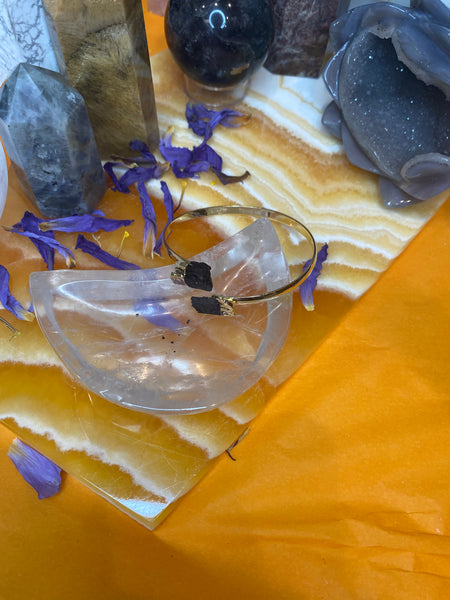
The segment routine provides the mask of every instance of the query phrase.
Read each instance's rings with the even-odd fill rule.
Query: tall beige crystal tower
[[[72,84],[84,97],[93,128],[101,159],[108,159],[111,154],[129,154],[128,145],[133,138],[145,141],[152,149],[158,145],[159,137],[152,78],[141,0],[46,0],[47,7],[54,21],[66,64],[69,78]]]

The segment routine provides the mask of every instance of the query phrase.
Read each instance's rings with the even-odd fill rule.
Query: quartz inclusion
[[[89,212],[94,209],[106,191],[106,182],[86,108],[82,97],[60,74],[22,62],[15,70],[0,91],[0,135],[19,177],[22,187],[43,215],[47,217],[57,217]]]

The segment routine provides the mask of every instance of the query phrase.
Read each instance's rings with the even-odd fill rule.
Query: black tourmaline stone
[[[176,61],[185,74],[196,82],[212,87],[225,87],[237,84],[249,77],[264,61],[273,37],[273,21],[271,0],[170,0],[165,16],[165,32],[168,45]]]
[[[0,136],[15,168],[22,186],[30,199],[44,216],[53,218],[89,212],[93,210],[106,191],[106,183],[94,136],[83,98],[59,73],[21,62],[0,90]]]
[[[185,284],[189,287],[206,291],[212,291],[213,283],[211,277],[211,268],[207,263],[192,261],[186,265],[184,279]]]
[[[191,303],[193,307],[198,313],[216,315],[221,316],[221,304],[216,298],[212,297],[191,297]]]

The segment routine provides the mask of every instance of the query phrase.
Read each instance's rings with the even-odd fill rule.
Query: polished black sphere
[[[252,74],[265,60],[273,35],[272,0],[170,0],[165,14],[165,28],[166,40],[175,60],[185,74],[195,81],[207,86],[220,88],[238,84]]]

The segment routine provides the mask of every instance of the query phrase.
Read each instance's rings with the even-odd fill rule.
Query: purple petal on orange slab
[[[33,320],[34,316],[32,312],[24,308],[16,298],[11,294],[9,286],[10,276],[8,270],[2,265],[0,265],[0,301],[4,309],[8,310],[10,312],[20,320]]]
[[[55,231],[73,233],[94,233],[100,231],[106,231],[110,232],[124,226],[128,226],[132,224],[134,220],[123,220],[106,218],[101,211],[95,211],[91,214],[77,215],[44,221],[39,224],[40,231]]]
[[[20,222],[16,223],[13,227],[14,230],[23,231],[30,231],[36,234],[39,234],[39,238],[29,238],[30,240],[35,246],[46,264],[48,270],[54,270],[54,263],[55,249],[49,246],[47,242],[49,238],[54,239],[54,235],[51,231],[45,232],[40,231],[40,225],[45,221],[26,210]]]
[[[77,239],[77,242],[75,247],[92,256],[110,267],[120,270],[133,270],[140,269],[140,267],[132,263],[119,259],[101,248],[94,242],[87,240],[84,236],[80,234]]]
[[[174,217],[174,205],[172,196],[166,182],[162,181],[160,182],[161,190],[163,191],[164,203],[167,215],[167,220],[166,224],[157,239],[153,249],[156,254],[161,255],[161,250],[164,232],[173,219]]]
[[[303,304],[306,310],[310,311],[314,310],[314,306],[313,293],[317,285],[317,281],[322,269],[322,265],[326,261],[328,254],[328,244],[324,244],[318,252],[316,263],[309,277],[299,286],[300,296]],[[302,269],[304,273],[309,267],[312,261],[307,261]]]
[[[39,499],[43,499],[51,497],[60,491],[61,481],[61,470],[57,465],[35,450],[16,438],[12,443],[8,451],[8,455],[21,475],[36,491]]]

